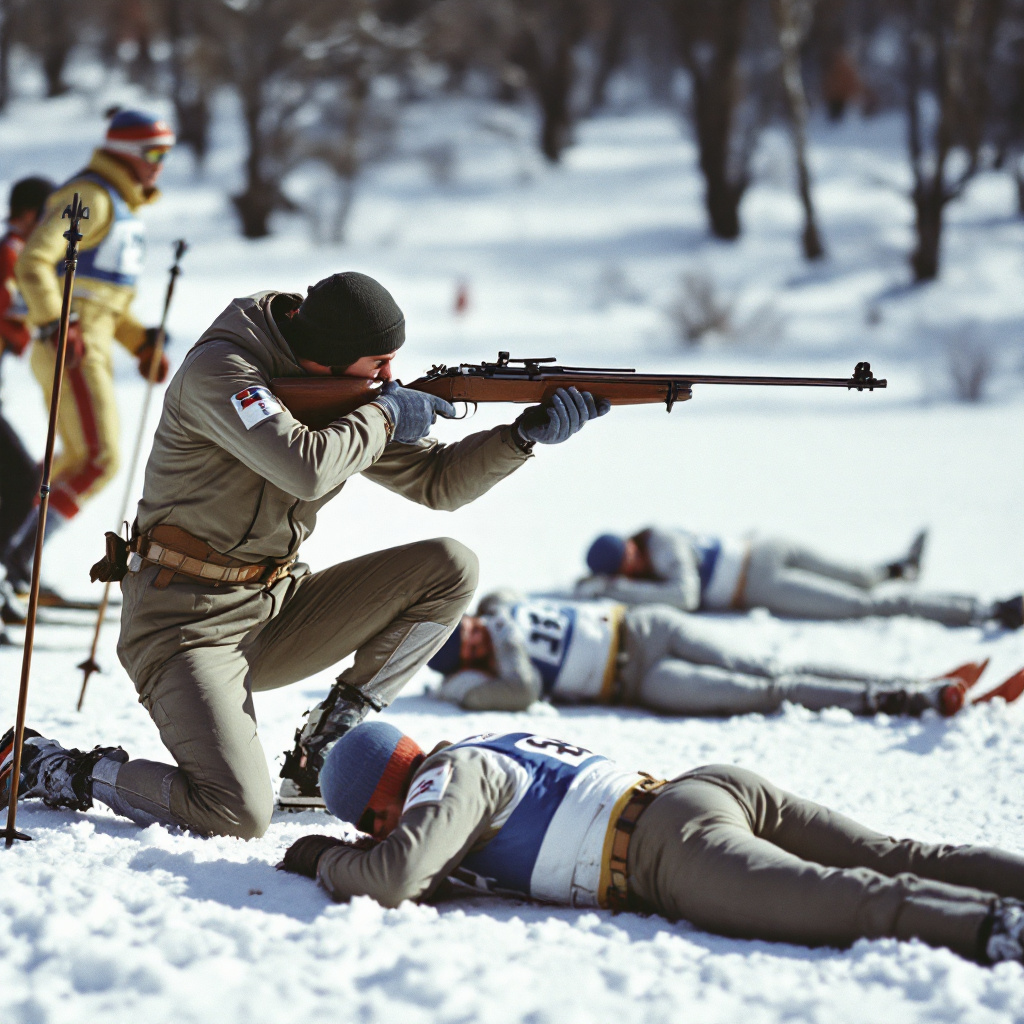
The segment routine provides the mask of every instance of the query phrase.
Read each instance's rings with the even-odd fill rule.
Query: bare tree
[[[223,77],[238,93],[246,136],[245,185],[243,191],[232,197],[245,237],[256,238],[269,234],[269,217],[276,210],[295,210],[295,205],[283,192],[280,181],[295,164],[294,134],[296,117],[309,98],[312,66],[304,54],[305,18],[324,11],[326,0],[207,0],[201,5],[204,33],[216,40]]]
[[[471,66],[494,75],[500,98],[513,99],[525,91],[534,98],[540,115],[539,148],[548,160],[556,164],[572,141],[574,126],[587,105],[577,52],[582,45],[608,39],[614,0],[439,0],[428,12],[428,52],[448,66],[453,84],[459,83]]]
[[[773,98],[767,71],[774,70],[775,58],[766,58],[761,40],[765,29],[753,20],[758,13],[749,0],[665,0],[682,63],[689,75],[691,90],[687,111],[693,127],[699,153],[699,162],[705,185],[705,201],[712,233],[721,239],[735,239],[740,235],[739,205],[751,179],[750,163],[760,132],[766,122]]]
[[[989,93],[992,101],[989,128],[989,137],[995,148],[994,166],[1007,168],[1013,176],[1016,187],[1019,214],[1024,215],[1024,0],[1004,0],[1003,11],[990,63],[991,72]]]
[[[75,43],[75,29],[81,25],[81,14],[75,0],[34,0],[21,8],[19,23],[21,33],[39,56],[46,83],[47,97],[56,97],[70,90],[64,78],[67,61]]]
[[[587,111],[593,113],[605,104],[608,84],[612,76],[624,61],[633,25],[638,9],[634,0],[609,0],[609,5],[601,32],[601,37],[597,50],[597,64],[591,85]]]
[[[216,42],[204,35],[200,7],[202,0],[153,0],[155,20],[162,24],[169,46],[168,67],[170,96],[174,106],[178,140],[192,151],[197,166],[202,167],[208,151],[211,114],[209,98],[221,79]]]
[[[331,34],[320,43],[324,51],[321,74],[323,79],[314,92],[313,99],[319,114],[310,130],[302,155],[323,161],[334,173],[339,186],[337,200],[326,236],[337,244],[343,241],[359,178],[367,166],[388,154],[399,118],[398,103],[378,94],[375,85],[382,77],[399,72],[407,58],[416,51],[422,40],[422,29],[416,20],[401,26],[381,22],[366,9],[334,24]]]
[[[795,156],[799,197],[804,211],[804,226],[802,234],[802,244],[805,257],[809,260],[819,259],[825,255],[816,220],[807,155],[807,113],[808,107],[801,69],[801,49],[813,22],[816,0],[772,0],[772,8],[778,32],[782,63],[782,78],[788,109]]]
[[[540,149],[549,162],[557,163],[565,149],[571,144],[577,112],[573,102],[578,73],[575,50],[591,33],[607,22],[610,13],[607,0],[518,0],[512,5],[518,16],[515,35],[509,53],[509,59],[523,70],[529,88],[536,99],[541,114]]]
[[[15,21],[17,14],[17,0],[0,0],[0,113],[6,108],[11,98],[10,77],[10,57],[12,44],[14,39]]]
[[[446,87],[451,92],[462,87],[470,70],[481,72],[502,87],[514,87],[522,82],[522,72],[516,67],[514,75],[507,56],[516,29],[517,13],[510,0],[437,0],[426,11],[423,19],[425,56],[448,71]]]
[[[916,246],[910,260],[916,282],[931,280],[938,276],[944,211],[949,202],[959,197],[979,166],[979,153],[989,108],[986,72],[1001,11],[1001,0],[903,0],[907,139],[913,179],[912,199],[915,211]]]

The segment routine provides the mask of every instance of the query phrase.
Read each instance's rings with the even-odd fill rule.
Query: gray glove
[[[413,443],[428,435],[438,413],[447,418],[456,418],[456,410],[450,403],[432,395],[403,387],[392,381],[385,384],[373,403],[382,407],[393,424],[393,440],[405,443]]]
[[[545,444],[555,444],[563,442],[580,430],[585,423],[607,413],[611,406],[607,398],[596,401],[589,392],[581,392],[571,385],[568,389],[560,388],[541,405],[531,407],[523,412],[515,421],[514,430],[523,443],[535,442]]]

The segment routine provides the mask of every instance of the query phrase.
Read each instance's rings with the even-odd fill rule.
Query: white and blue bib
[[[464,858],[454,876],[481,890],[576,906],[604,906],[613,825],[634,788],[643,780],[639,774],[624,770],[606,758],[571,743],[522,732],[503,734],[485,734],[459,742],[449,749],[472,747],[482,749],[499,759],[516,780],[516,796],[490,824],[500,829],[494,837]]]
[[[109,230],[97,247],[80,252],[76,275],[104,281],[126,287],[134,288],[143,269],[146,247],[144,223],[134,214],[129,205],[114,187],[99,175],[92,173],[85,173],[74,177],[73,181],[88,180],[103,187],[110,196],[114,215]],[[57,274],[64,274],[64,260],[57,263]]]
[[[510,610],[514,624],[522,636],[531,662],[540,674],[545,695],[568,701],[605,701],[610,700],[619,644],[618,635],[623,612],[622,606],[610,603],[570,602],[531,598],[513,605]]]
[[[743,540],[693,534],[686,531],[681,531],[689,541],[697,560],[701,586],[701,604],[703,608],[720,610],[731,608],[736,597],[750,544]]]

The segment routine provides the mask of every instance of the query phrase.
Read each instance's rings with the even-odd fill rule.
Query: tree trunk
[[[262,106],[262,89],[259,80],[250,83],[243,96],[244,119],[247,135],[248,149],[246,163],[246,186],[242,193],[233,197],[233,201],[242,223],[242,231],[245,238],[260,238],[269,235],[269,217],[277,205],[278,190],[275,184],[266,182],[262,175],[263,143],[259,123]]]
[[[715,237],[725,240],[735,240],[742,233],[738,210],[747,184],[745,175],[734,181],[730,174],[729,161],[732,139],[732,109],[723,98],[730,90],[722,88],[723,82],[714,82],[711,87],[695,82],[694,103],[700,166],[705,183],[705,199],[711,232]]]
[[[608,23],[605,30],[597,68],[592,85],[588,111],[593,114],[605,104],[608,83],[612,75],[622,62],[627,33],[627,4],[630,0],[614,0]]]
[[[692,102],[690,114],[699,152],[699,164],[705,183],[705,200],[711,233],[722,240],[735,240],[740,234],[739,205],[749,183],[746,151],[736,159],[734,152],[735,113],[742,93],[739,77],[739,65],[748,0],[729,0],[704,8],[705,21],[695,20],[691,0],[677,0],[672,10],[677,46],[692,83]],[[704,33],[697,37],[698,25]]]
[[[171,91],[176,117],[178,141],[188,147],[193,153],[197,166],[201,168],[208,151],[210,112],[205,86],[196,72],[187,67],[184,55],[187,40],[196,34],[195,18],[189,0],[168,0],[165,7],[165,18],[170,45]]]
[[[344,176],[338,176],[338,203],[332,221],[330,236],[330,241],[335,244],[341,244],[345,242],[347,228],[356,193],[356,183],[354,177]]]
[[[42,51],[42,64],[47,86],[47,97],[51,98],[65,94],[69,88],[62,77],[73,42],[70,21],[74,8],[63,0],[47,0],[45,9],[46,25]]]
[[[11,97],[10,82],[10,53],[14,23],[13,0],[0,0],[0,112],[6,109]]]
[[[930,190],[918,190],[914,196],[916,219],[917,246],[911,258],[911,262],[916,282],[930,281],[937,278],[939,270],[941,240],[944,208],[946,200],[940,191]]]
[[[540,146],[545,157],[552,163],[558,163],[564,150],[569,146],[572,140],[572,118],[570,108],[570,96],[575,71],[571,45],[564,38],[558,44],[554,62],[550,68],[538,67],[538,95],[541,107],[542,120]]]
[[[814,0],[806,0],[807,6],[800,13],[794,8],[795,0],[773,0],[772,5],[776,20],[782,57],[782,78],[789,111],[798,183],[798,191],[804,214],[802,241],[805,258],[811,260],[823,258],[824,250],[817,227],[807,155],[806,131],[807,117],[807,103],[800,65],[800,42],[808,29]]]
[[[705,181],[705,204],[708,209],[708,218],[714,238],[732,242],[739,238],[740,227],[739,220],[739,203],[743,196],[744,189],[731,183],[725,173],[725,154],[719,150],[706,153],[705,147],[701,147],[700,165]]]

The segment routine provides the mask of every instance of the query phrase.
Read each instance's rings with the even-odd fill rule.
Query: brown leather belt
[[[614,825],[609,865],[610,871],[609,884],[605,894],[607,907],[616,911],[637,909],[636,901],[632,899],[629,891],[627,863],[630,842],[638,821],[643,813],[668,782],[645,775],[643,780],[634,790]]]
[[[135,536],[129,544],[129,551],[138,556],[143,563],[157,564],[163,567],[152,582],[155,587],[163,589],[179,574],[212,586],[258,583],[268,586],[290,572],[295,557],[281,563],[248,563],[221,555],[204,542],[178,527],[159,524],[147,533]],[[130,567],[130,571],[138,571],[139,566]]]
[[[748,541],[746,547],[740,571],[730,604],[730,610],[743,610],[745,606],[745,595],[752,553],[752,542]]]

